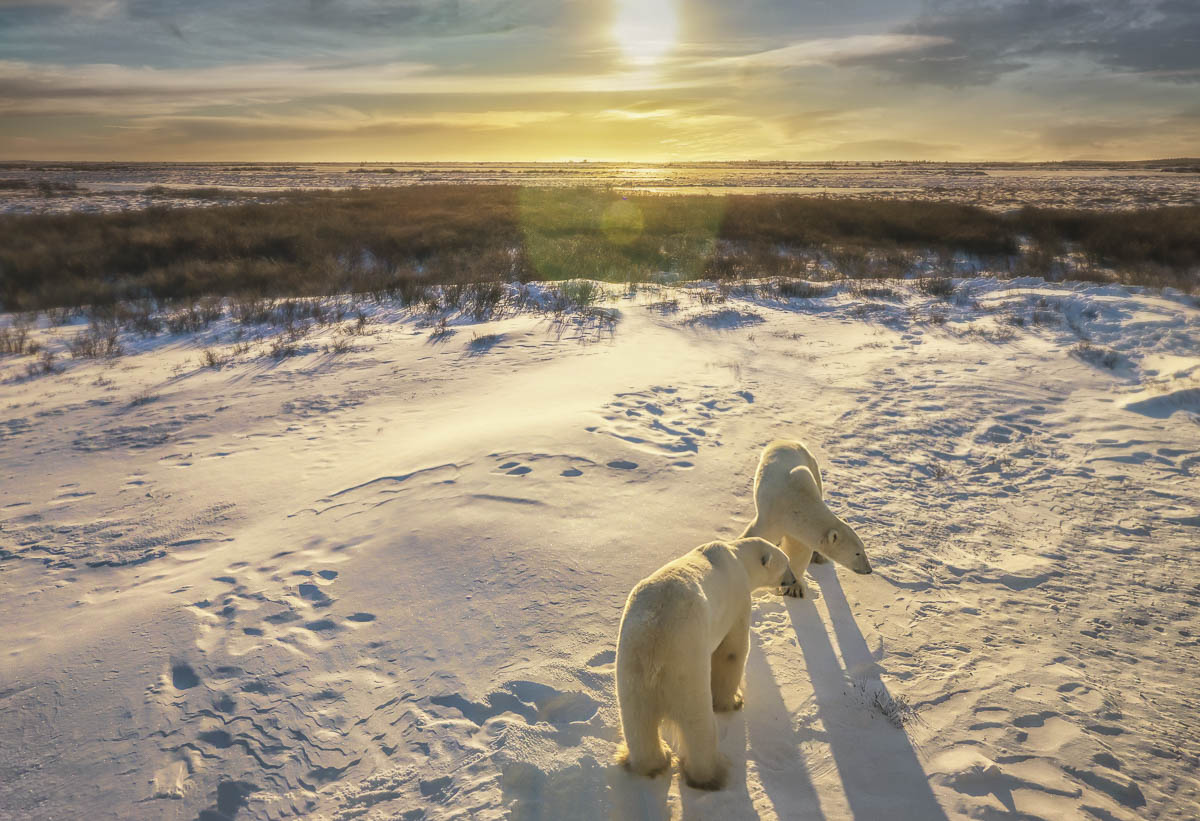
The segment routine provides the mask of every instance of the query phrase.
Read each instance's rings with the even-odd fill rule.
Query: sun
[[[629,61],[643,65],[655,63],[674,46],[678,35],[678,0],[615,0],[616,12],[613,33],[614,39]]]

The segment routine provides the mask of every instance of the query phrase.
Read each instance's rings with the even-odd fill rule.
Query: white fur
[[[739,690],[748,651],[752,590],[777,585],[791,576],[785,553],[764,539],[752,538],[726,542],[716,541],[700,546],[656,571],[633,587],[621,619],[616,661],[617,697],[625,743],[617,759],[638,775],[654,776],[671,765],[660,735],[660,724],[667,719],[677,726],[681,740],[681,768],[688,785],[703,789],[719,789],[724,783],[726,764],[718,753],[714,711],[736,710],[743,704]]]
[[[823,488],[819,466],[813,456],[803,444],[797,441],[778,440],[766,446],[759,461],[754,483],[756,516],[743,532],[743,537],[758,536],[780,545],[788,556],[796,579],[795,585],[784,585],[785,595],[804,597],[810,595],[802,577],[814,555],[823,555],[861,574],[870,573],[871,569],[865,547],[853,528],[828,509],[823,500]]]

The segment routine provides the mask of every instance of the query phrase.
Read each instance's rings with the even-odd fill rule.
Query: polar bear
[[[785,552],[762,538],[708,542],[666,565],[638,583],[630,593],[620,623],[616,661],[616,689],[624,742],[616,759],[633,773],[653,777],[670,766],[671,759],[660,738],[660,725],[665,719],[677,725],[681,738],[680,761],[685,781],[694,788],[713,790],[723,786],[726,766],[717,750],[717,732],[714,711],[734,711],[743,705],[739,690],[749,647],[751,593],[754,589],[795,583]]]
[[[743,532],[742,537],[761,537],[781,546],[789,558],[796,581],[794,585],[783,585],[784,595],[806,598],[809,594],[803,578],[810,560],[820,562],[824,556],[861,574],[871,574],[871,568],[863,542],[851,527],[825,506],[820,470],[814,456],[799,441],[777,440],[767,445],[762,453],[754,479],[755,517]]]

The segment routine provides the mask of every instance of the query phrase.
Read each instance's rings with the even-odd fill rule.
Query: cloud
[[[1057,59],[1082,56],[1115,71],[1137,72],[1162,80],[1200,82],[1200,3],[1190,0],[1003,0],[994,3],[975,0],[938,0],[918,19],[898,29],[898,33],[943,39],[942,43],[915,54],[904,53],[867,55],[847,61],[888,72],[905,81],[950,86],[986,85],[1002,76]]]
[[[157,21],[191,18],[203,21],[233,21],[238,27],[253,26],[261,33],[280,27],[310,28],[326,32],[338,31],[407,37],[432,34],[459,35],[491,31],[502,31],[551,19],[553,6],[543,0],[341,0],[207,0],[200,4],[187,0],[0,0],[0,10],[87,15],[94,17],[121,17],[127,20],[147,19]]]
[[[506,110],[470,112],[435,112],[419,116],[372,117],[351,109],[326,108],[301,114],[245,116],[158,116],[139,119],[133,129],[174,140],[210,140],[259,142],[265,139],[275,141],[311,140],[335,137],[352,138],[400,137],[417,133],[440,131],[467,132],[504,131],[550,122],[567,116],[566,112]]]
[[[891,139],[870,139],[837,144],[825,150],[827,155],[852,160],[880,160],[884,159],[899,160],[943,159],[950,155],[957,155],[963,147],[953,144]]]
[[[107,16],[117,13],[123,6],[122,0],[0,0],[0,9],[33,10],[71,12],[85,14],[96,17]]]
[[[1107,148],[1113,144],[1143,134],[1143,126],[1139,123],[1119,123],[1088,121],[1072,121],[1051,126],[1042,132],[1041,140],[1044,145],[1057,153],[1065,151],[1076,152]]]
[[[892,34],[864,35],[808,40],[769,50],[733,57],[720,58],[709,64],[775,68],[815,65],[839,65],[864,60],[925,51],[935,47],[948,45],[952,42],[944,36],[896,33]]]
[[[1186,111],[1182,116],[1178,114],[1144,119],[1074,118],[1055,123],[1043,129],[1039,135],[1040,143],[1056,155],[1086,156],[1099,154],[1132,156],[1141,152],[1147,134],[1153,134],[1163,145],[1186,147],[1190,141],[1193,149],[1200,147],[1195,138],[1200,112],[1192,112],[1193,118],[1188,118]]]
[[[651,91],[687,87],[699,81],[663,78],[655,73],[635,70],[575,75],[446,74],[425,63],[337,64],[328,65],[281,62],[225,65],[196,69],[139,68],[110,64],[81,65],[37,64],[21,61],[0,61],[0,110],[9,115],[38,113],[71,105],[80,113],[115,113],[112,100],[120,100],[121,114],[130,115],[186,111],[214,105],[262,105],[330,95],[364,96],[439,95],[517,95]]]
[[[429,70],[427,65],[402,63],[352,68],[323,68],[294,63],[231,65],[194,70],[138,68],[109,64],[74,66],[33,64],[19,61],[0,61],[0,108],[6,115],[33,114],[70,105],[76,113],[139,115],[187,110],[206,106],[235,104],[249,105],[283,101],[306,95],[354,91],[365,93],[393,92]]]

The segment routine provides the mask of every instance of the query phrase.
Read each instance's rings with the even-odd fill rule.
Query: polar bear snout
[[[872,573],[872,568],[865,547],[855,534],[853,541],[855,545],[851,551],[847,551],[847,560],[841,562],[857,574],[864,575]]]

